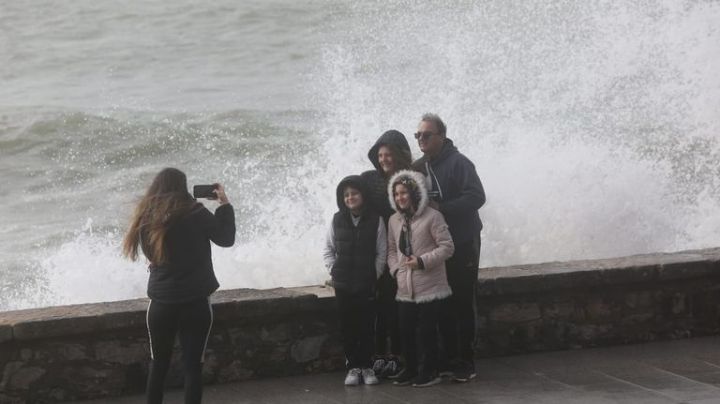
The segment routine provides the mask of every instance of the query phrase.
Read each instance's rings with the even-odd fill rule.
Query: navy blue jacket
[[[439,154],[431,160],[424,156],[413,163],[413,168],[425,174],[427,178],[429,195],[432,200],[438,202],[440,211],[443,215],[448,225],[453,241],[457,245],[466,243],[478,236],[483,226],[477,210],[484,205],[486,198],[484,189],[473,164],[469,159],[458,151],[451,140],[446,138]]]

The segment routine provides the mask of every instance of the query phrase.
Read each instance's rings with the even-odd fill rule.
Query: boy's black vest
[[[356,294],[366,293],[370,294],[374,293],[376,278],[375,260],[377,252],[376,246],[379,217],[376,213],[365,212],[361,217],[357,226],[353,225],[349,212],[345,211],[336,213],[333,219],[334,239],[337,257],[331,271],[334,288]]]

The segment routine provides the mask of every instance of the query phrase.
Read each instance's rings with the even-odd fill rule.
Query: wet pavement
[[[511,404],[578,403],[588,404],[613,403],[643,404],[648,403],[720,404],[720,336],[615,347],[553,352],[477,360],[478,377],[464,385],[448,381],[427,388],[397,387],[386,381],[377,386],[343,387],[344,373],[334,373],[256,380],[229,384],[205,386],[204,403],[291,403],[295,404],[314,403],[495,403]],[[84,404],[132,404],[145,402],[143,396],[84,401]],[[182,391],[174,390],[166,394],[165,403],[183,403]]]

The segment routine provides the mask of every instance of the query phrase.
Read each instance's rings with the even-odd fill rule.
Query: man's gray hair
[[[434,123],[439,132],[442,137],[446,137],[446,125],[438,115],[434,113],[426,113],[421,116],[421,121],[431,122]]]

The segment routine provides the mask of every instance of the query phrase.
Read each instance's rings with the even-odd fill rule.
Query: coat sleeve
[[[444,200],[439,203],[439,211],[445,215],[476,211],[483,206],[486,201],[485,191],[476,171],[475,167],[470,160],[463,156],[454,165],[452,169],[453,173],[453,180],[457,182],[460,189],[460,195],[454,199]]]
[[[431,226],[430,231],[432,238],[436,245],[436,248],[420,256],[426,269],[430,269],[435,268],[452,256],[454,252],[454,244],[446,223],[442,215],[438,211],[433,211],[434,214],[430,223]]]
[[[394,278],[400,265],[399,264],[398,249],[397,249],[395,232],[396,232],[395,226],[393,226],[393,221],[392,216],[388,222],[387,247],[387,265],[388,265],[390,273]]]
[[[323,248],[323,258],[325,266],[329,274],[336,260],[336,248],[334,240],[334,230],[333,226],[331,222],[326,233],[325,242]]]
[[[234,210],[232,205],[228,203],[219,206],[215,211],[214,215],[210,214],[208,218],[208,235],[211,241],[222,247],[229,247],[234,244],[236,231]]]

